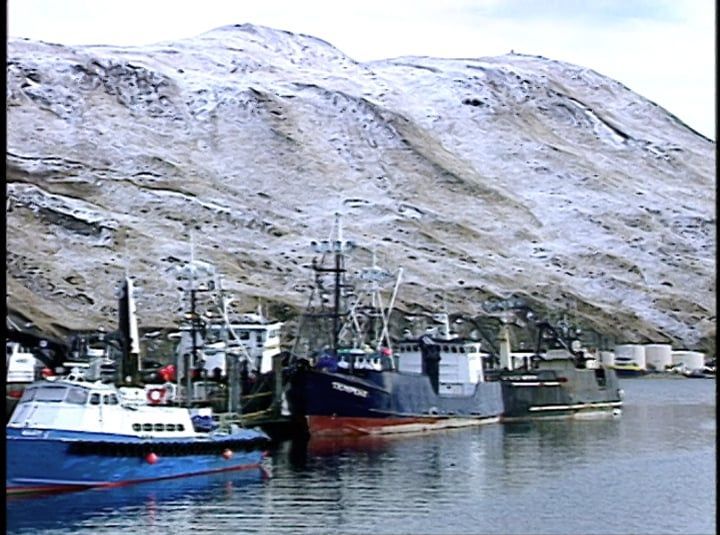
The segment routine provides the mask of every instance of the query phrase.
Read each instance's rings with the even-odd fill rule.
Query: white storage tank
[[[604,351],[600,351],[600,362],[605,366],[613,366],[615,363],[615,353],[612,351],[608,351],[602,350]]]
[[[615,346],[615,365],[621,365],[625,366],[629,365],[636,366],[642,370],[646,370],[646,361],[645,348],[643,345],[635,344],[623,344]]]
[[[658,371],[665,371],[667,367],[672,366],[672,348],[670,344],[645,344],[646,367],[653,368]]]
[[[695,351],[689,351],[681,350],[672,352],[672,364],[675,365],[682,363],[686,369],[692,370],[703,369],[705,358],[704,353]]]

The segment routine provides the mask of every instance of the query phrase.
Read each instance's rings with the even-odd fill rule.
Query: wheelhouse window
[[[118,399],[116,395],[114,394],[107,394],[103,396],[103,404],[110,405],[117,405],[118,403]]]
[[[59,402],[63,401],[67,393],[68,388],[64,386],[46,386],[48,387],[39,388],[36,394],[35,399],[37,401],[55,402]]]
[[[90,396],[90,404],[93,405],[100,405],[101,399],[101,397],[99,393],[92,393]]]
[[[66,402],[76,404],[83,405],[87,402],[89,395],[86,389],[80,388],[70,388],[67,394]]]
[[[32,388],[26,388],[23,393],[21,398],[18,403],[23,403],[31,401],[35,398],[35,394],[38,388],[34,387],[30,387]]]

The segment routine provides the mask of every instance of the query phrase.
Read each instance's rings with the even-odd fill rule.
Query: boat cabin
[[[280,335],[282,322],[270,322],[257,314],[245,314],[228,326],[224,324],[211,324],[206,327],[204,341],[199,344],[198,353],[203,362],[203,367],[211,377],[216,375],[218,370],[221,377],[227,377],[227,353],[232,351],[231,346],[234,340],[242,344],[241,354],[246,354],[250,359],[252,367],[262,374],[272,371],[273,357],[281,352],[281,346]],[[183,327],[181,331],[181,338],[178,350],[182,352],[189,351],[192,345],[192,336],[190,327]]]
[[[466,341],[459,338],[449,340],[436,340],[440,356],[439,367],[439,394],[469,396],[474,392],[477,383],[484,382],[484,362],[490,355],[481,351],[481,342],[473,341]],[[406,341],[396,344],[395,349],[398,370],[402,372],[422,373],[423,369],[421,347],[419,341]]]
[[[196,435],[189,410],[183,408],[142,405],[129,402],[114,385],[70,379],[37,381],[26,388],[7,426],[9,427],[72,432],[95,433],[106,435],[119,435],[133,437],[176,438]]]
[[[32,383],[36,378],[37,370],[42,369],[44,365],[41,361],[37,360],[30,349],[17,342],[6,341],[6,384],[17,383]]]
[[[390,357],[386,354],[360,349],[338,349],[337,368],[340,370],[367,370],[380,372],[383,371],[392,370],[393,366]]]

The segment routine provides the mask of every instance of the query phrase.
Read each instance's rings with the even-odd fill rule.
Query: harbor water
[[[561,420],[516,424],[489,424],[481,427],[405,437],[282,443],[268,453],[265,475],[258,470],[40,497],[7,500],[6,533],[59,534],[229,534],[233,533],[484,534],[496,533],[549,534],[715,534],[716,528],[716,380],[627,378],[620,381],[626,397],[622,417],[587,420]]]

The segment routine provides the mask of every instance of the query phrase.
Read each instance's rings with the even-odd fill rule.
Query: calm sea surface
[[[100,534],[278,533],[445,534],[561,534],[710,534],[716,532],[716,380],[686,379],[624,379],[625,409],[621,418],[520,424],[491,424],[482,427],[402,438],[280,444],[267,459],[268,478],[255,471],[140,485],[120,489],[85,491],[48,497],[7,501],[7,533]]]

